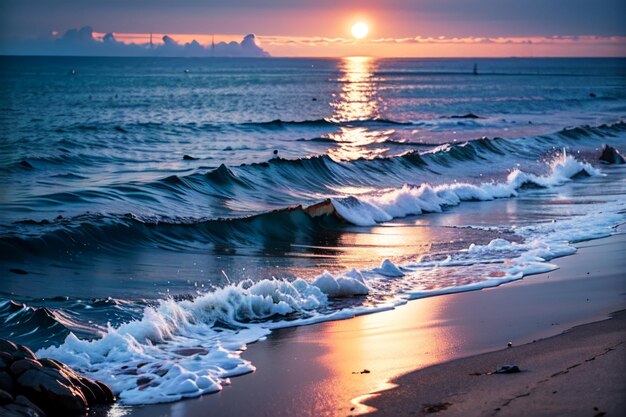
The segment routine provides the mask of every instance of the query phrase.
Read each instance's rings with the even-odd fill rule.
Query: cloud
[[[496,44],[536,44],[557,45],[570,44],[603,45],[611,45],[626,46],[626,37],[622,36],[561,36],[538,37],[447,37],[443,36],[433,37],[424,37],[420,36],[399,38],[376,38],[356,41],[355,39],[341,38],[301,37],[259,36],[264,44],[275,46],[288,45],[299,45],[315,47],[332,44],[349,45],[386,44]]]
[[[340,37],[256,36],[251,34],[244,37],[229,35],[215,35],[222,41],[212,44],[213,36],[205,34],[187,34],[111,33],[95,32],[90,26],[68,30],[62,35],[55,33],[43,38],[27,40],[14,40],[0,45],[0,54],[27,55],[127,56],[198,57],[270,57],[268,50],[277,56],[347,56],[357,54],[379,56],[543,56],[626,56],[626,36],[568,35],[515,37],[443,36],[386,37],[358,40]]]
[[[60,37],[53,36],[27,40],[14,40],[0,45],[0,53],[4,54],[27,55],[67,55],[90,56],[148,56],[181,57],[270,57],[269,53],[260,47],[254,34],[249,34],[244,37],[241,42],[219,42],[212,45],[203,45],[195,40],[184,43],[177,42],[173,37],[166,35],[162,36],[161,42],[152,43],[148,41],[140,43],[128,43],[117,40],[114,33],[98,34],[89,25],[78,29],[71,29],[67,31]]]

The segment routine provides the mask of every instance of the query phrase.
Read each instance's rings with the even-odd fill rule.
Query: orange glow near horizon
[[[524,57],[615,56],[626,57],[626,36],[563,36],[541,37],[467,37],[423,36],[396,38],[369,38],[361,39],[338,37],[256,35],[256,41],[273,56],[314,57],[340,57],[359,56],[382,57]],[[216,43],[223,42],[239,42],[244,38],[244,34],[174,34],[152,33],[153,44],[163,44],[162,39],[165,34],[181,44],[188,43],[195,40],[202,45],[209,46],[214,39]],[[114,33],[116,39],[122,43],[148,44],[150,40],[150,33]],[[93,35],[100,41],[105,33],[97,32]],[[54,36],[60,36],[60,32],[55,31]]]

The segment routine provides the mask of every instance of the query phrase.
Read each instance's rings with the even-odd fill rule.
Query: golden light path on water
[[[360,121],[381,118],[381,99],[377,93],[379,81],[374,74],[378,67],[377,59],[370,57],[345,57],[340,64],[341,78],[337,81],[341,82],[341,91],[337,100],[330,103],[334,111],[331,121],[338,122]],[[338,132],[329,134],[328,137],[336,141],[337,147],[329,150],[329,155],[336,160],[352,160],[360,158],[366,158],[370,159],[383,154],[387,149],[383,147],[372,148],[367,146],[377,143],[384,142],[387,137],[393,133],[393,129],[382,131],[372,131],[365,127],[357,126],[341,126]]]

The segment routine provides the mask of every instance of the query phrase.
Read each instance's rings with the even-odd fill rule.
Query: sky
[[[0,53],[34,54],[125,55],[143,54],[152,32],[154,50],[164,55],[303,56],[349,56],[353,55],[437,57],[452,56],[626,56],[626,1],[622,0],[280,0],[53,0],[0,0]],[[352,24],[365,21],[370,30],[366,39],[356,40],[350,32]],[[86,34],[85,26],[91,28],[91,37],[76,38],[75,33]],[[220,47],[210,48],[212,38]],[[116,43],[103,45],[105,38]],[[255,36],[245,41],[247,33]]]

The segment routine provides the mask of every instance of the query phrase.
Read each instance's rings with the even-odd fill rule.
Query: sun
[[[352,34],[355,38],[360,39],[362,39],[366,37],[369,31],[368,25],[366,23],[362,22],[356,22],[352,27]]]

